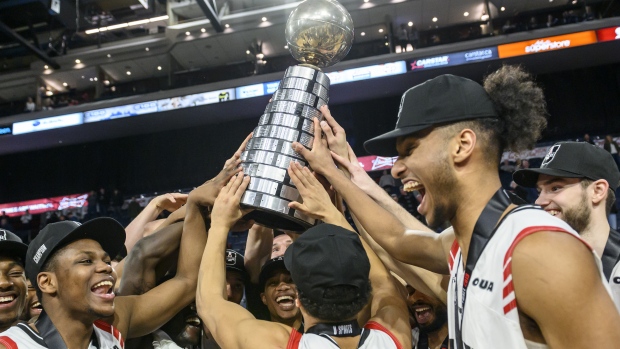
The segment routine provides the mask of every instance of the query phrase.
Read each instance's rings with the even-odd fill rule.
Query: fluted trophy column
[[[302,64],[287,69],[271,101],[267,106],[241,158],[244,172],[251,176],[251,181],[240,203],[256,209],[248,217],[265,226],[287,230],[302,231],[316,223],[314,219],[287,207],[289,202],[302,200],[286,171],[291,161],[297,161],[306,166],[306,160],[292,149],[292,142],[297,141],[310,150],[314,141],[313,117],[322,118],[319,108],[329,102],[329,77],[320,69],[333,65],[345,57],[352,45],[354,34],[351,16],[344,7],[335,0],[306,0],[293,10],[286,24],[285,35],[289,49],[294,58]]]

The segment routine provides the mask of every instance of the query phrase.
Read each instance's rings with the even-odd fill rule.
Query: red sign
[[[387,170],[391,169],[393,165],[397,158],[398,157],[391,157],[369,156],[366,156],[358,158],[359,164],[366,172],[381,170]]]
[[[88,194],[75,194],[71,195],[49,198],[39,199],[19,202],[0,204],[0,211],[4,211],[9,216],[20,216],[24,214],[26,210],[29,210],[31,214],[38,214],[49,211],[61,210],[69,208],[79,208],[87,206],[87,202]]]
[[[599,42],[607,41],[611,41],[615,40],[620,39],[620,26],[616,27],[612,27],[608,28],[600,29],[596,31],[597,37]]]

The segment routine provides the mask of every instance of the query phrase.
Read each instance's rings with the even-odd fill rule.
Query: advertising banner
[[[14,123],[13,126],[13,134],[16,135],[47,130],[66,127],[69,126],[79,125],[83,123],[83,113],[70,114],[57,116]]]
[[[596,33],[595,31],[585,31],[581,32],[556,36],[525,41],[501,45],[498,46],[498,50],[499,58],[505,58],[550,51],[592,44],[597,42]]]
[[[32,200],[17,202],[0,204],[0,211],[4,211],[9,216],[20,216],[24,214],[27,209],[32,214],[38,214],[49,211],[62,210],[69,208],[81,208],[87,205],[88,194],[74,194],[72,195],[60,196],[56,197]]]
[[[616,40],[620,39],[620,26],[616,27],[612,27],[608,28],[600,29],[596,31],[597,37],[599,42],[610,41]]]
[[[436,56],[420,58],[408,62],[410,70],[414,71],[424,69],[435,68],[447,66],[452,66],[475,62],[486,60],[497,59],[498,57],[497,47],[488,47],[472,50]]]
[[[154,113],[158,112],[158,107],[157,102],[153,101],[146,102],[114,107],[90,111],[84,113],[84,122],[87,123],[129,117],[143,114]]]
[[[398,61],[389,63],[370,66],[350,69],[328,73],[326,74],[330,79],[330,85],[349,82],[369,79],[406,73],[406,66],[405,61]]]

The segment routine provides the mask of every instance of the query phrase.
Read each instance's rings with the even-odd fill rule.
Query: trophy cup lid
[[[289,50],[295,59],[301,63],[310,65],[316,68],[322,68],[330,66],[338,62],[346,56],[352,46],[354,35],[353,21],[347,10],[335,0],[306,0],[296,7],[290,15],[286,24],[285,35]]]

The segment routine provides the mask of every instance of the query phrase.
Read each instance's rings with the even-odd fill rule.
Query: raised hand
[[[322,132],[321,127],[317,118],[313,118],[314,128],[314,138],[312,150],[308,150],[304,146],[297,142],[293,142],[292,148],[306,159],[314,171],[323,175],[331,169],[336,169],[335,164],[331,157],[331,154],[327,144],[327,140],[321,137]]]
[[[240,165],[241,161],[240,157],[248,142],[251,138],[253,134],[249,134],[231,158],[226,161],[222,170],[212,179],[206,182],[202,185],[193,190],[190,194],[191,199],[201,206],[212,206],[221,189],[229,182],[230,178],[241,171]]]
[[[164,210],[171,212],[174,212],[186,203],[188,196],[187,194],[175,193],[168,193],[156,197],[149,202],[149,204],[153,204],[160,212]]]
[[[215,201],[211,214],[211,226],[223,228],[227,231],[231,229],[239,219],[252,210],[250,209],[241,209],[240,204],[240,200],[250,182],[250,176],[244,176],[243,172],[240,172],[230,180],[227,185],[222,188]]]
[[[300,211],[316,219],[324,220],[335,215],[341,214],[333,204],[327,192],[324,187],[315,176],[307,167],[302,167],[298,162],[292,162],[289,166],[288,173],[299,192],[302,197],[303,203],[297,202],[292,202],[287,205],[291,208]]]
[[[369,190],[377,184],[374,181],[360,165],[358,160],[355,154],[349,144],[347,142],[347,156],[342,156],[333,152],[331,154],[333,158],[338,164],[341,169],[349,174],[352,182],[365,192],[368,193]]]
[[[343,157],[347,157],[348,155],[347,143],[345,130],[340,126],[332,116],[328,107],[325,105],[320,108],[325,120],[321,121],[320,124],[322,130],[326,137],[327,142],[330,150],[335,153]]]

